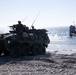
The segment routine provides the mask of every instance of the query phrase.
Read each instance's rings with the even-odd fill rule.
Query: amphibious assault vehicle
[[[45,54],[46,53],[46,49],[48,46],[48,45],[50,42],[47,32],[47,30],[45,29],[35,29],[32,25],[32,27],[30,30],[27,26],[26,28],[26,25],[23,25],[24,29],[23,31],[20,31],[20,34],[18,30],[17,32],[17,29],[19,25],[17,24],[15,25],[10,26],[11,31],[10,29],[9,33],[1,34],[0,35],[0,55],[4,54],[5,55],[7,56],[8,55],[12,57],[14,57],[27,56],[32,55]],[[20,28],[19,30],[21,30],[21,27]]]

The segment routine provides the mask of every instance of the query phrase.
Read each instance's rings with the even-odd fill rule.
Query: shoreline
[[[61,54],[49,53],[49,52],[44,55],[32,56],[25,57],[27,56],[17,58],[5,57],[0,57],[0,74],[3,75],[68,75],[66,74],[71,75],[75,75],[76,73],[76,54],[67,55],[65,54]]]

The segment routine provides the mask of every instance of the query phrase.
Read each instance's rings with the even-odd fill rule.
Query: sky
[[[32,27],[31,26],[33,23],[34,22],[35,29],[36,28],[43,28],[63,26],[69,26],[74,23],[75,23],[76,19],[76,0],[0,0],[0,28],[4,28],[3,29],[5,28],[6,30],[8,29],[10,25],[17,24],[17,23],[19,20],[23,22],[22,23],[28,26],[28,27]],[[39,13],[39,15],[37,14]],[[38,15],[38,17],[36,16]],[[37,20],[36,18],[37,17]]]

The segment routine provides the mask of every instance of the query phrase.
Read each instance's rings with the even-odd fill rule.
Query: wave
[[[76,37],[70,38],[69,35],[69,27],[57,27],[53,28],[49,28],[48,31],[48,35],[50,39],[50,43],[48,47],[48,50],[53,51],[58,51],[60,53],[64,53],[62,54],[66,53],[66,54],[70,53],[70,49],[71,50],[75,52],[76,48]],[[64,50],[65,50],[65,51],[64,52]]]

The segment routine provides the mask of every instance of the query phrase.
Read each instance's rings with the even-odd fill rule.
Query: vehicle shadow
[[[23,62],[30,61],[37,60],[37,61],[42,59],[46,59],[50,57],[52,55],[48,53],[47,54],[41,55],[29,56],[24,56],[16,58],[13,58],[9,56],[0,56],[0,65],[7,64],[7,63],[10,64],[19,63],[17,62],[25,61]]]

